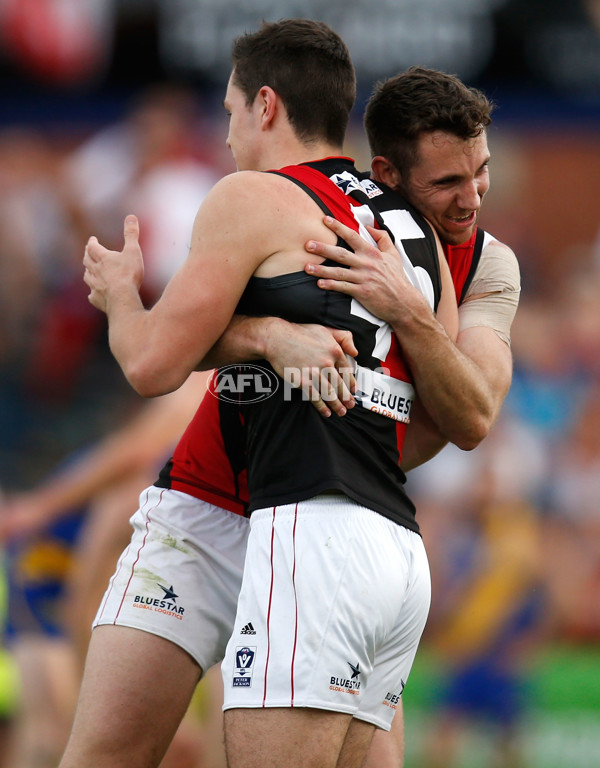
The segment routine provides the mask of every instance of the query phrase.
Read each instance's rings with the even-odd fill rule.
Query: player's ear
[[[268,86],[262,86],[257,94],[257,98],[259,103],[261,120],[263,126],[269,125],[273,120],[277,113],[278,106],[281,102],[274,90]]]
[[[382,182],[388,186],[394,188],[401,186],[401,176],[398,170],[383,156],[376,156],[372,158],[371,167],[375,179]]]

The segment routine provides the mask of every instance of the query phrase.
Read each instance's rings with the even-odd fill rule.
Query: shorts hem
[[[355,718],[371,724],[377,728],[389,732],[391,729],[392,723],[381,719],[374,716],[370,716],[367,714],[358,712],[354,714]]]
[[[391,728],[391,722],[389,723],[376,716],[358,712],[353,708],[347,708],[328,705],[321,703],[307,703],[290,705],[289,701],[284,703],[249,703],[244,705],[237,703],[223,704],[222,709],[224,711],[231,709],[257,709],[262,708],[266,709],[275,708],[300,709],[317,709],[351,715],[355,718],[372,724],[377,728],[389,732]]]
[[[262,708],[267,709],[276,708],[299,709],[318,709],[328,711],[336,712],[340,714],[347,714],[352,716],[356,715],[356,709],[352,708],[332,705],[320,702],[302,703],[294,703],[293,705],[288,701],[284,702],[272,702],[266,703],[260,702],[243,704],[241,703],[232,703],[228,704],[224,703],[222,708],[224,712],[229,709],[253,709]]]

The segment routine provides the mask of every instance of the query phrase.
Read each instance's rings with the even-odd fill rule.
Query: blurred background
[[[108,350],[104,317],[89,305],[80,267],[83,247],[90,234],[121,249],[123,215],[134,211],[140,219],[146,266],[144,297],[151,303],[187,253],[194,213],[215,180],[234,169],[225,145],[226,125],[222,106],[232,38],[266,20],[302,15],[328,22],[347,41],[359,75],[359,96],[346,150],[362,168],[370,163],[360,119],[373,82],[415,64],[443,69],[484,90],[497,106],[489,136],[492,182],[479,223],[515,250],[521,265],[523,292],[513,331],[514,381],[497,427],[473,454],[449,449],[409,477],[431,562],[435,594],[428,629],[404,697],[407,727],[407,768],[503,766],[514,768],[598,768],[600,751],[600,0],[276,0],[0,0],[0,487],[4,496],[34,502],[34,491],[63,464],[138,417],[146,406],[128,387]],[[6,650],[0,668],[0,766],[3,740],[24,712],[39,724],[20,741],[55,730],[38,744],[37,758],[23,747],[7,768],[54,766],[69,719],[77,671],[70,670],[69,583],[73,542],[91,503],[68,529],[4,531],[0,548],[7,584],[0,592]],[[37,649],[24,665],[19,654],[30,638],[64,644],[66,662],[43,690],[26,679]],[[199,748],[189,766],[217,766],[220,759]],[[157,456],[148,457],[150,483],[166,446],[157,441]],[[125,521],[136,503],[131,494],[122,514]]]

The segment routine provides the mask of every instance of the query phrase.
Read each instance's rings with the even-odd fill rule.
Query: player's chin
[[[476,216],[466,225],[458,222],[450,221],[445,223],[443,234],[443,239],[448,243],[452,245],[459,245],[469,240],[473,234],[476,226]]]

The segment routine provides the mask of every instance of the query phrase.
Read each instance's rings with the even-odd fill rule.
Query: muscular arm
[[[261,173],[241,172],[222,179],[205,199],[196,216],[189,257],[170,281],[158,302],[149,311],[142,306],[139,293],[143,272],[137,220],[133,215],[126,218],[124,227],[125,247],[120,253],[103,248],[94,237],[89,240],[84,257],[85,280],[91,290],[90,301],[108,315],[110,348],[131,385],[143,396],[152,397],[177,389],[209,351],[228,325],[249,278],[268,255],[287,252],[282,231],[269,225],[280,201],[275,194],[273,180]],[[214,222],[226,222],[217,228]]]
[[[456,344],[457,358],[466,369],[467,380],[474,381],[475,389],[479,388],[487,417],[482,420],[485,431],[481,439],[487,435],[498,415],[509,388],[512,375],[512,358],[509,346],[490,328],[482,327],[473,327],[459,333]],[[403,471],[408,471],[432,458],[449,442],[455,442],[445,435],[438,429],[431,416],[422,406],[421,401],[417,401],[417,407],[408,429],[404,447],[402,465]],[[469,449],[469,446],[457,444],[460,448]],[[449,408],[453,408],[453,404],[449,403]]]
[[[367,245],[339,223],[335,222],[329,225],[352,246],[356,253],[318,243],[308,250],[349,266],[350,270],[312,265],[306,270],[322,278],[320,284],[324,289],[338,290],[353,296],[370,311],[388,322],[393,328],[401,343],[412,373],[420,402],[431,419],[424,418],[420,428],[418,408],[411,429],[422,429],[421,433],[414,432],[406,449],[407,469],[434,455],[448,440],[465,450],[471,450],[487,435],[495,420],[510,383],[512,364],[509,346],[489,327],[480,326],[464,328],[459,334],[456,344],[412,288],[408,288],[402,273],[397,267],[399,260],[397,252],[386,233],[373,234],[382,250]]]
[[[350,332],[314,324],[294,324],[277,317],[251,317],[234,315],[227,329],[201,363],[201,368],[211,368],[234,363],[266,359],[284,380],[305,392],[311,402],[323,416],[328,417],[333,412],[342,417],[355,403],[352,393],[355,388],[355,380],[345,355],[355,356],[357,352]]]
[[[507,246],[497,241],[491,241],[484,248],[475,276],[463,303],[459,307],[459,332],[457,340],[457,348],[466,358],[472,366],[472,374],[486,390],[486,397],[491,409],[491,428],[498,415],[509,388],[512,376],[512,356],[510,350],[510,330],[518,304],[520,289],[520,280],[518,263],[514,254]],[[435,455],[448,442],[425,412],[411,422],[406,439],[402,465],[405,470],[413,468]]]

